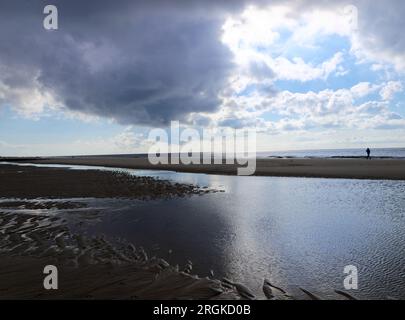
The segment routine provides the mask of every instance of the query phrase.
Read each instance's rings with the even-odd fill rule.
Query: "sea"
[[[257,152],[257,157],[260,158],[362,158],[366,156],[366,148],[362,149],[358,148],[359,149],[326,149],[308,150],[274,151]],[[383,158],[405,159],[405,148],[371,148],[371,156],[375,158]],[[114,157],[137,158],[141,158],[149,156],[145,153],[140,153],[138,154],[117,154],[103,155],[103,157]],[[101,155],[94,155],[94,157],[98,157]],[[93,155],[87,156],[88,157],[93,157]]]

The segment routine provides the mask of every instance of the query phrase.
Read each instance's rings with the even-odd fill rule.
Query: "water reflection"
[[[150,248],[157,242],[160,246],[159,255],[173,249],[172,260],[183,264],[188,257],[195,263],[198,272],[204,275],[212,268],[217,275],[229,277],[247,284],[255,290],[260,291],[262,280],[266,277],[298,294],[296,286],[302,286],[326,296],[333,297],[333,289],[342,289],[344,266],[351,264],[358,266],[360,274],[360,290],[355,294],[364,298],[382,298],[388,296],[405,297],[405,254],[404,215],[405,201],[403,197],[405,186],[403,182],[281,178],[257,177],[231,177],[173,173],[160,176],[183,182],[190,182],[211,186],[223,186],[227,192],[200,197],[143,204],[127,211],[114,225],[108,225],[108,233],[121,234],[139,243],[146,242]],[[131,224],[125,219],[135,216],[141,219]]]

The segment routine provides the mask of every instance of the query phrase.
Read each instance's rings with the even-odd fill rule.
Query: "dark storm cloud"
[[[234,9],[213,3],[204,6],[186,2],[167,2],[101,1],[53,1],[59,11],[59,31],[46,31],[42,26],[44,1],[2,1],[0,13],[1,26],[0,37],[0,64],[5,70],[0,79],[9,86],[27,88],[35,82],[43,90],[50,92],[71,110],[113,118],[122,123],[164,124],[173,119],[181,119],[191,112],[211,112],[216,110],[220,104],[219,95],[233,66],[231,53],[220,41],[224,10],[230,11]]]

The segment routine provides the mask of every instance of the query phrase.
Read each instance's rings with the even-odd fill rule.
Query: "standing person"
[[[370,155],[371,151],[368,147],[366,151],[367,155],[367,159],[370,160],[371,160],[371,159]]]

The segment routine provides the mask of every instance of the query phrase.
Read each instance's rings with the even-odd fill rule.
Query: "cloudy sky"
[[[0,155],[48,155],[146,152],[148,147],[146,139],[151,128],[165,128],[174,120],[180,121],[184,127],[225,129],[256,128],[258,132],[258,151],[302,149],[374,147],[405,147],[405,38],[402,33],[405,28],[405,2],[401,0],[374,1],[370,0],[336,1],[318,0],[264,1],[95,1],[57,0],[50,1],[30,0],[0,0]],[[45,5],[53,3],[58,8],[59,30],[44,30],[43,23]]]

